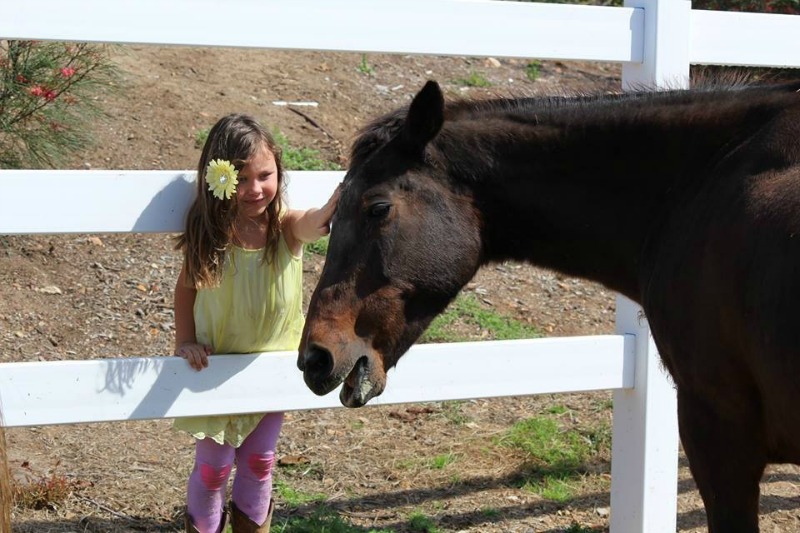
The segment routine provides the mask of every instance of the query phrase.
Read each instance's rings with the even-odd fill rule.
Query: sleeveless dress
[[[298,349],[304,323],[302,309],[302,252],[299,257],[292,254],[281,233],[274,260],[263,262],[264,249],[253,250],[232,246],[227,253],[221,282],[218,287],[197,290],[193,311],[197,343],[212,345],[214,354],[240,354]],[[173,428],[188,432],[197,439],[210,438],[220,444],[226,443],[238,447],[264,416],[260,414],[252,414],[177,418]],[[214,371],[210,368],[203,371]]]

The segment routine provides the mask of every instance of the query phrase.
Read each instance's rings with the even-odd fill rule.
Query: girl
[[[188,213],[185,231],[178,237],[176,248],[183,252],[184,260],[175,291],[176,354],[199,372],[209,366],[209,355],[297,349],[303,325],[302,304],[302,246],[327,234],[338,196],[338,189],[322,208],[299,211],[286,209],[281,154],[271,135],[252,117],[234,113],[219,120],[210,131],[198,165],[197,196]],[[234,533],[268,532],[273,508],[271,496],[275,449],[284,413],[178,418],[174,426],[196,437],[195,463],[188,482],[186,532],[217,533],[225,527],[224,498],[228,479],[235,461],[236,467],[231,496],[231,520]]]

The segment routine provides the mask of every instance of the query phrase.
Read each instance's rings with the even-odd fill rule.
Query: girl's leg
[[[283,419],[283,413],[267,413],[253,431],[236,451],[236,458],[237,468],[232,489],[232,499],[237,508],[246,515],[256,524],[260,525],[264,523],[268,513],[272,488],[272,471],[275,460],[275,450]]]
[[[225,491],[234,461],[235,449],[229,445],[221,445],[209,438],[196,441],[196,448],[195,465],[189,478],[187,494],[187,512],[194,527],[201,533],[218,533],[224,504]]]

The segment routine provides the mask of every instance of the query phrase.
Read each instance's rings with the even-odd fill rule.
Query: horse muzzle
[[[317,395],[325,395],[341,384],[340,401],[346,407],[362,407],[372,398],[381,394],[385,387],[386,377],[380,357],[371,350],[357,350],[343,360],[337,362],[332,352],[321,345],[312,343],[306,347],[301,359],[299,366],[303,372],[305,384]]]

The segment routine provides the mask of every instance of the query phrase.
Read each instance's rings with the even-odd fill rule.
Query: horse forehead
[[[424,176],[407,167],[386,171],[364,169],[351,177],[342,191],[343,204],[349,207],[358,206],[364,195],[373,192],[389,192],[396,189],[406,191],[412,191],[418,189],[425,181]]]

